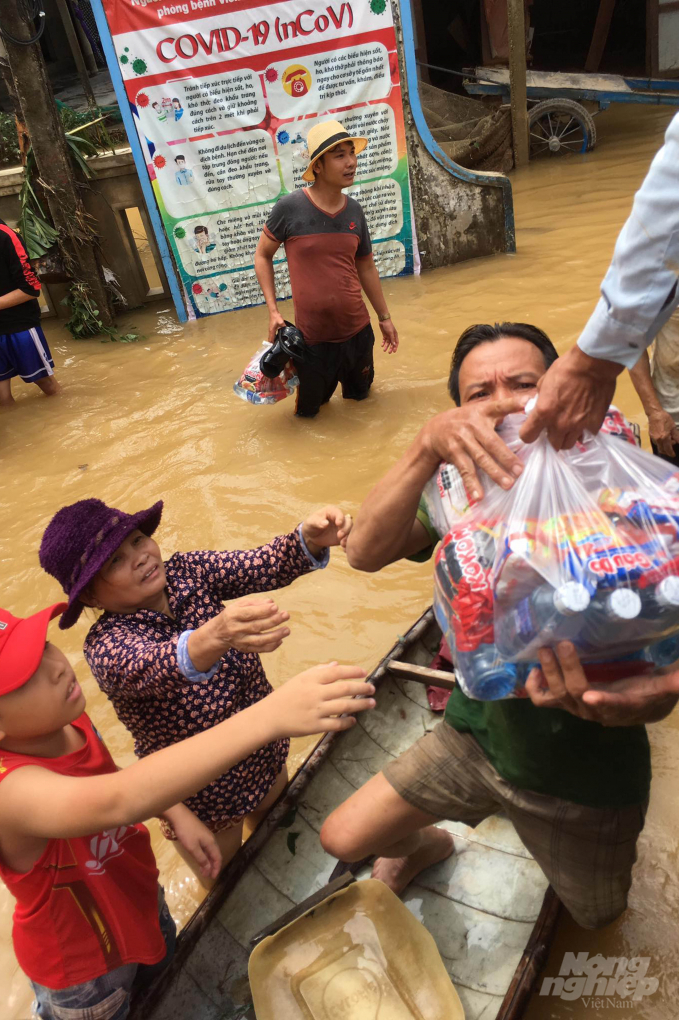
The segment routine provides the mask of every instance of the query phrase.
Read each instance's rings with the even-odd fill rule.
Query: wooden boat
[[[441,635],[430,608],[395,645],[370,675],[377,688],[377,709],[359,717],[359,725],[344,733],[326,735],[314,749],[268,816],[223,872],[217,884],[178,937],[175,959],[166,973],[133,1004],[132,1020],[255,1020],[248,980],[248,959],[254,943],[328,895],[326,886],[338,874],[337,862],[323,851],[318,836],[323,819],[356,789],[438,721],[429,708],[423,682],[432,682],[432,671],[425,669],[438,648]],[[456,852],[450,859],[420,874],[402,897],[406,905],[431,933],[464,1006],[466,1020],[519,1020],[545,958],[559,911],[558,899],[507,819],[496,814],[473,829],[461,823],[441,822],[456,838]],[[452,674],[439,673],[433,682],[450,683]]]

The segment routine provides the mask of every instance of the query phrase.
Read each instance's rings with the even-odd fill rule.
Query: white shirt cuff
[[[633,327],[615,320],[611,315],[606,301],[601,297],[578,341],[578,345],[582,351],[591,357],[618,363],[629,369],[635,365],[648,345],[647,336]]]

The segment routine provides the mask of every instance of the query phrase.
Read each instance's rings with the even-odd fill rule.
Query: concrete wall
[[[108,154],[88,161],[96,176],[87,182],[83,192],[86,209],[94,219],[103,254],[104,264],[114,272],[130,308],[137,307],[159,295],[149,292],[149,284],[124,209],[138,207],[165,295],[169,293],[167,282],[148,217],[140,184],[130,150],[121,150],[114,155]],[[20,215],[19,193],[22,185],[23,171],[18,168],[0,172],[0,217],[14,227]],[[66,291],[65,284],[47,284],[48,302],[55,313],[62,317],[67,316],[66,309],[60,303]]]
[[[422,269],[427,270],[478,257],[514,250],[513,210],[511,200],[511,188],[505,175],[497,173],[480,173],[462,168],[446,155],[434,141],[424,120],[418,90],[413,49],[410,62],[405,47],[414,43],[407,39],[410,19],[408,8],[397,0],[391,0],[398,46],[403,104],[414,216]],[[421,129],[429,136],[424,138],[416,121],[419,116]]]

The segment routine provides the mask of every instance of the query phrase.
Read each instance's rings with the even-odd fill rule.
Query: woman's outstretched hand
[[[345,547],[353,522],[351,516],[334,505],[329,505],[310,514],[302,524],[302,534],[305,542],[311,554],[317,557],[321,555],[324,549],[328,547],[339,546]]]
[[[243,652],[267,653],[275,651],[290,633],[290,629],[284,625],[289,619],[289,612],[280,610],[272,598],[258,598],[248,596],[229,602],[218,615],[190,633],[188,640],[188,651],[193,667],[203,673],[207,673],[230,648]]]
[[[225,645],[243,652],[270,652],[277,649],[290,632],[289,627],[281,626],[290,619],[289,613],[279,609],[273,599],[267,598],[259,599],[247,596],[227,604],[216,619],[219,634]]]

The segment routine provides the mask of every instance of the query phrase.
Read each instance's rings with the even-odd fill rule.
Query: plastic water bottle
[[[656,621],[659,632],[673,627],[679,627],[679,577],[669,575],[652,588],[643,589],[640,593],[642,606],[641,615],[643,619]],[[657,666],[662,667],[670,665],[679,659],[679,634],[667,636],[662,640],[651,645],[646,649],[646,657]]]
[[[637,592],[629,588],[618,588],[595,599],[587,615],[597,614],[611,622],[635,619],[640,615],[642,608],[642,600]]]
[[[586,629],[589,635],[599,633],[599,638],[592,639],[596,647],[610,645],[610,636],[615,624],[625,623],[638,618],[642,612],[642,600],[638,592],[630,588],[617,588],[612,591],[597,592],[586,614]]]
[[[673,635],[651,646],[647,650],[647,655],[649,660],[659,667],[665,667],[671,665],[679,659],[679,635]]]
[[[583,627],[577,639],[578,650],[584,655],[593,654],[599,656],[601,649],[616,644],[621,650],[627,640],[633,639],[639,629],[639,625],[630,622],[639,619],[642,609],[642,600],[637,591],[630,588],[617,588],[611,591],[597,592],[585,615]]]
[[[679,577],[673,576],[668,576],[661,581],[653,588],[644,589],[641,593],[642,613],[643,617],[651,617],[655,618],[679,615]]]
[[[460,671],[464,687],[470,697],[480,700],[497,700],[508,697],[520,682],[519,670],[515,664],[502,661],[494,644],[485,643],[471,651],[456,651],[455,664]]]
[[[534,653],[540,646],[549,644],[554,641],[575,637],[582,625],[581,615],[590,605],[590,596],[585,586],[575,581],[568,581],[554,588],[550,585],[542,585],[507,612],[496,615],[495,632],[498,651],[506,658],[523,657],[526,652]]]
[[[666,634],[665,638],[649,648],[650,659],[658,666],[666,666],[679,659],[679,634],[677,638],[668,632],[679,628],[679,578],[675,576],[667,576],[653,588],[647,588],[640,592],[642,605],[641,620],[648,625],[652,621],[658,634]]]

